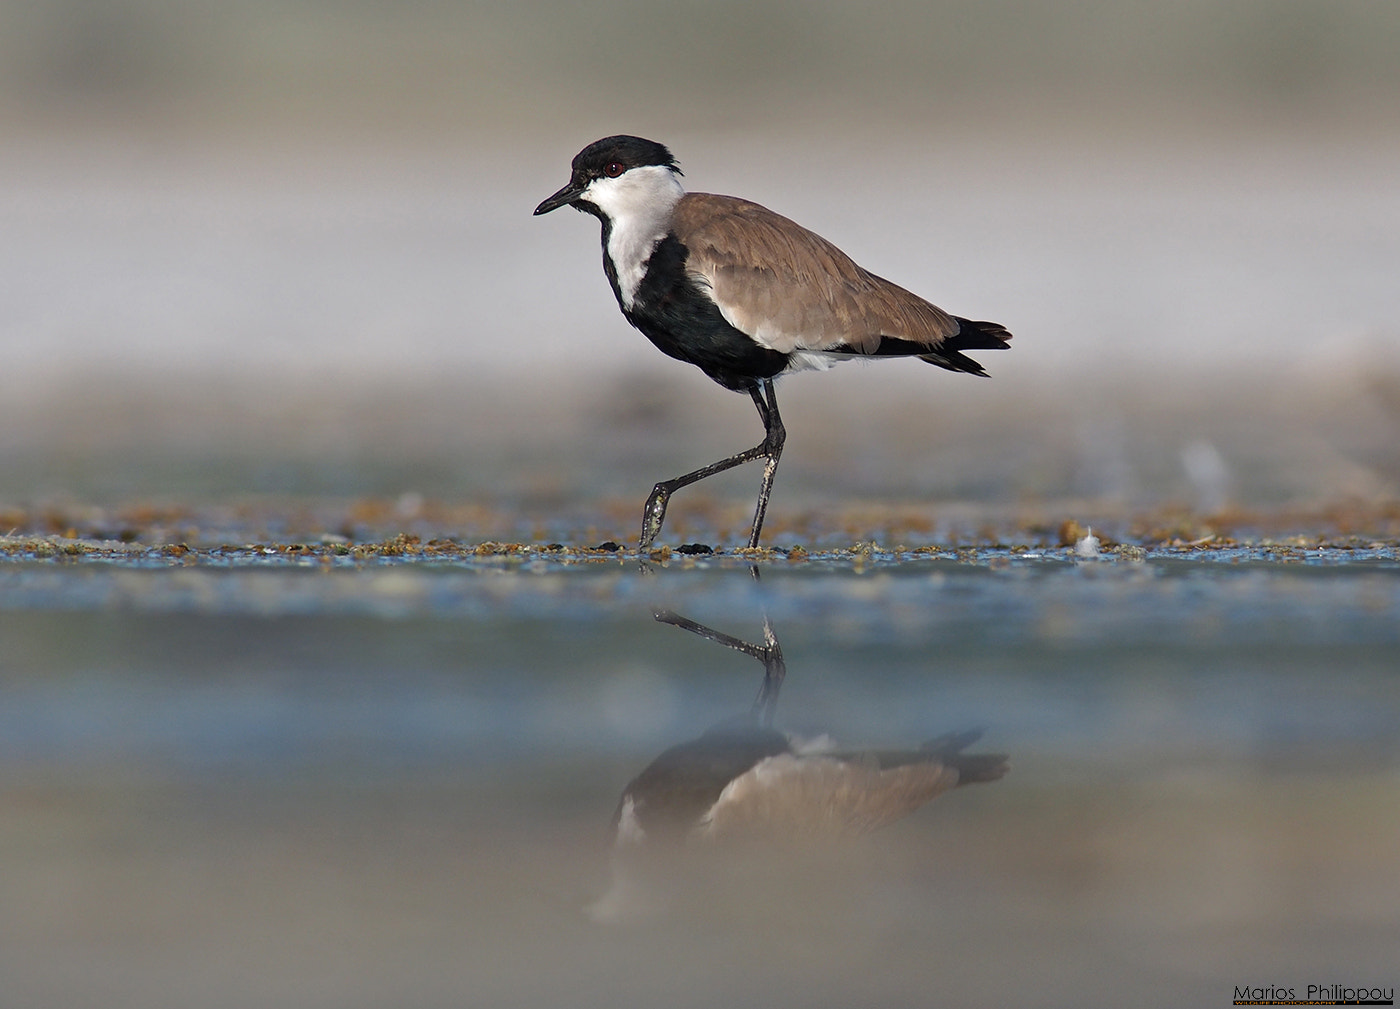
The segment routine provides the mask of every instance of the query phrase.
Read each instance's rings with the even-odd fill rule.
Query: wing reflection
[[[942,793],[963,785],[996,781],[1009,771],[1008,755],[964,752],[981,737],[981,730],[948,733],[910,749],[846,749],[827,736],[803,738],[772,728],[786,667],[778,640],[765,616],[763,645],[745,641],[668,611],[656,611],[654,617],[756,658],[763,666],[763,681],[751,711],[664,751],[625,787],[613,816],[612,886],[588,911],[595,920],[612,922],[644,917],[669,903],[679,880],[706,864],[704,852],[743,850],[747,853],[790,849],[794,844],[854,837],[898,821]]]

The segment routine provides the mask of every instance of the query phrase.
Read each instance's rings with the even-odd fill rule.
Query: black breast
[[[711,730],[695,740],[675,746],[660,755],[628,785],[622,800],[632,799],[639,826],[652,838],[676,838],[694,828],[702,816],[714,805],[726,785],[766,758],[791,751],[786,735],[770,729],[721,726]]]
[[[786,367],[789,355],[764,348],[725,320],[716,305],[685,272],[687,249],[674,235],[667,235],[652,252],[646,273],[634,296],[632,310],[622,309],[629,322],[651,340],[664,354],[695,365],[724,387],[741,391],[752,387],[757,380],[774,376]],[[604,255],[611,282],[617,292],[615,273]]]

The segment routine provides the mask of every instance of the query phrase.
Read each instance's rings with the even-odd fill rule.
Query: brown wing
[[[732,197],[692,192],[678,202],[672,222],[677,238],[688,248],[687,271],[707,285],[724,318],[764,347],[784,353],[827,350],[842,347],[861,353],[874,353],[883,337],[894,337],[934,348],[959,332],[959,323],[946,312],[906,290],[864,270],[830,242],[758,204]]]
[[[786,754],[767,759],[728,785],[699,829],[700,837],[718,839],[737,836],[806,837],[838,836],[865,833],[898,820],[959,783],[958,771],[937,761],[924,760],[882,769],[873,757],[866,760],[801,757]]]

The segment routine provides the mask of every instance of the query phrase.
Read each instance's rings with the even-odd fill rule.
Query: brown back
[[[680,198],[671,223],[677,238],[688,248],[687,271],[708,285],[725,319],[764,346],[781,353],[827,350],[841,346],[860,353],[874,353],[882,336],[897,337],[934,348],[959,331],[959,325],[949,314],[916,295],[863,269],[833,244],[792,221],[757,204],[738,198],[693,192]]]

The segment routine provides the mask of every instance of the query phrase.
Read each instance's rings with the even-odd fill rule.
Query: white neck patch
[[[618,847],[642,844],[646,839],[646,835],[639,822],[633,798],[629,795],[623,799],[619,820],[617,825],[615,842]]]
[[[675,171],[661,166],[643,166],[629,170],[617,178],[602,177],[595,180],[584,190],[581,198],[597,206],[612,222],[607,252],[615,268],[623,307],[630,310],[638,287],[645,275],[647,263],[655,247],[669,232],[672,213],[684,190]]]

